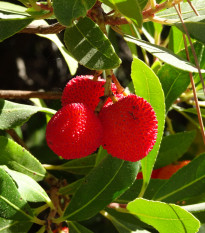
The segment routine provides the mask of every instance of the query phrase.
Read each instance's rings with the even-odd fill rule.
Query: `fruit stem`
[[[117,92],[120,94],[124,94],[122,95],[126,96],[128,95],[124,92],[124,88],[122,87],[114,73],[112,71],[112,80],[115,84],[117,88]]]

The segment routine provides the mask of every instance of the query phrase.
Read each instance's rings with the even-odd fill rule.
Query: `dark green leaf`
[[[150,226],[142,222],[134,215],[128,213],[120,212],[114,209],[108,208],[105,209],[106,213],[105,216],[111,221],[118,231],[120,233],[125,233],[142,232],[139,230],[143,230],[142,233],[146,233],[151,231],[144,230],[145,228],[149,230]]]
[[[30,154],[27,150],[16,143],[10,139],[6,138],[7,137],[0,136],[0,144],[1,152],[0,161],[0,165],[5,165],[9,167],[9,168],[20,172],[29,176],[35,180],[38,181],[43,179],[45,175],[46,171],[42,166],[38,160]]]
[[[34,180],[30,177],[22,173],[11,170],[5,166],[2,166],[2,167],[13,179],[16,183],[20,194],[23,199],[30,202],[46,202],[49,206],[53,205],[51,203],[51,201],[47,194],[41,186]]]
[[[94,232],[90,230],[85,227],[77,222],[69,222],[69,233],[92,233]]]
[[[27,233],[29,230],[32,224],[32,222],[26,221],[22,221],[10,220],[2,218],[0,218],[0,233],[8,233],[12,232]]]
[[[199,41],[200,42],[205,43],[205,16],[195,16],[193,17],[188,19],[184,22],[186,27],[188,31],[190,36],[195,39]],[[180,23],[176,23],[175,26],[183,32],[184,32],[183,25]]]
[[[95,70],[113,69],[119,66],[121,62],[119,58],[116,54],[111,44],[107,38],[100,29],[97,24],[95,24],[92,20],[87,17],[81,19],[71,27],[66,29],[65,32],[64,40],[69,53],[81,64],[90,69]]]
[[[145,199],[136,199],[135,201],[131,202],[127,205],[127,209],[133,214],[134,214],[142,221],[152,226],[157,229],[160,233],[191,233],[198,232],[198,230],[200,226],[200,222],[192,215],[191,214],[180,207],[176,205],[159,202],[149,201]]]
[[[155,165],[155,169],[168,165],[176,161],[187,151],[194,139],[196,135],[196,131],[187,131],[189,132],[184,132],[173,134],[175,135],[170,135],[163,138],[161,144],[159,152]]]
[[[82,220],[87,219],[95,215],[107,205],[128,189],[132,184],[136,178],[137,173],[139,168],[139,163],[137,162],[135,163],[121,160],[113,157],[109,155],[96,167],[86,176],[82,184],[76,192],[68,206],[64,214],[63,219],[72,220]]]
[[[204,174],[205,166],[205,154],[201,154],[201,155],[197,157],[193,160],[187,165],[178,170],[158,191],[155,195],[154,198],[156,200],[170,202],[175,202],[183,200],[183,201],[202,193],[205,193],[205,172]]]
[[[158,58],[164,62],[168,64],[181,70],[198,73],[198,71],[196,67],[192,64],[186,60],[175,54],[170,50],[161,46],[156,45],[142,40],[137,39],[128,35],[125,35],[124,37],[126,41],[134,43],[152,54],[154,56]],[[205,70],[201,70],[202,73],[205,73]]]
[[[63,187],[59,189],[59,193],[63,194],[64,195],[69,195],[74,194],[79,187],[83,182],[84,180],[84,178],[80,179],[78,179],[78,180],[72,183],[68,184],[68,185]]]
[[[10,176],[1,168],[0,169],[0,217],[8,219],[25,221],[26,220],[31,220],[33,215],[32,211],[27,203],[20,195],[18,191],[16,186]]]
[[[0,129],[2,129],[2,130],[14,128],[23,124],[27,121],[28,121],[31,116],[39,111],[48,113],[53,114],[55,113],[55,111],[50,109],[39,107],[15,103],[1,99],[0,100]]]
[[[128,202],[132,201],[137,198],[140,193],[143,181],[142,179],[137,179],[131,187],[123,194],[116,200],[117,202],[125,204],[130,203]],[[145,192],[143,196],[144,198],[148,199],[152,199],[152,198],[154,195],[159,189],[166,181],[167,180],[155,179],[151,179]]]
[[[161,85],[158,78],[152,70],[140,60],[136,58],[135,57],[132,64],[132,68],[131,75],[135,89],[135,91],[136,95],[140,96],[147,100],[150,103],[154,110],[156,114],[158,122],[158,131],[157,140],[151,152],[145,158],[141,160],[143,175],[145,184],[147,185],[149,181],[150,177],[158,152],[164,129],[165,110],[164,99],[164,93],[163,93]]]
[[[83,17],[86,16],[88,10],[95,4],[96,0],[85,0],[87,1],[81,0],[53,0],[53,6],[55,15],[58,20],[62,25],[69,26],[71,25],[73,20],[79,17]]]

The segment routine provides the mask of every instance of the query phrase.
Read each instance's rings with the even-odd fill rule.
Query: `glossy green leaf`
[[[30,220],[34,217],[32,211],[27,203],[21,196],[18,191],[16,186],[12,179],[4,170],[5,169],[0,168],[0,217],[3,218],[15,220],[22,220],[20,221]]]
[[[145,158],[141,160],[143,175],[145,184],[147,185],[157,156],[164,129],[165,112],[164,97],[164,93],[163,93],[161,85],[158,78],[152,70],[140,60],[136,58],[134,58],[132,65],[131,73],[131,77],[133,81],[134,86],[136,95],[140,96],[147,100],[152,106],[153,107],[157,117],[158,123],[158,131],[157,140],[151,152]]]
[[[180,20],[176,11],[173,6],[170,8],[163,11],[158,12],[156,15],[162,18],[169,19],[173,19],[177,21],[181,21]],[[181,2],[181,4],[180,5],[183,19],[188,19],[192,17],[197,16],[191,7],[188,2]],[[204,0],[193,0],[191,1],[197,11],[198,11],[199,15],[205,15],[205,4]]]
[[[90,230],[79,223],[77,222],[69,222],[69,233],[92,233],[94,232]]]
[[[61,165],[57,166],[52,166],[56,168],[56,170],[61,170],[74,174],[84,175],[86,174],[94,167],[96,158],[96,154],[94,154],[75,160],[71,160]]]
[[[173,134],[175,135],[170,135],[163,138],[161,144],[159,152],[155,165],[155,169],[168,165],[176,161],[187,151],[194,139],[196,135],[196,131],[187,131],[189,132],[184,132]]]
[[[142,17],[142,9],[138,0],[125,0],[127,1],[121,0],[106,0],[102,2],[104,2],[111,6],[116,10],[120,12],[121,14],[125,16],[131,20],[139,27],[143,26],[142,25],[143,18]]]
[[[200,223],[194,216],[177,205],[151,201],[144,199],[136,199],[135,201],[131,202],[127,205],[127,209],[133,214],[134,214],[142,221],[152,226],[157,229],[160,233],[191,233],[198,232],[199,226],[200,228]]]
[[[205,154],[201,154],[201,155],[197,157],[193,160],[187,165],[180,169],[162,186],[161,187],[155,195],[154,198],[156,200],[170,202],[174,202],[188,199],[198,195],[199,194],[205,193],[205,172],[204,174],[205,166]]]
[[[41,111],[41,112],[45,112],[50,114],[54,114],[56,111],[46,108],[38,107],[29,105],[19,104],[13,102],[7,101],[3,99],[0,99],[0,129],[4,130],[7,129],[15,128],[16,126],[20,126],[30,119],[30,117],[34,114]]]
[[[168,111],[173,102],[186,90],[190,82],[190,78],[188,73],[184,71],[174,68],[171,66],[167,64],[166,64],[161,67],[157,74],[160,80],[165,96],[166,111]],[[204,47],[205,46],[200,43],[194,43],[194,46],[199,62],[201,68],[205,67],[204,61],[205,63],[205,52]],[[185,50],[183,50],[179,53],[180,57],[186,58]],[[189,52],[191,61],[194,62],[194,59],[191,50],[190,46],[189,48]],[[198,74],[195,74],[194,78],[196,79],[198,76]]]
[[[140,193],[143,182],[143,180],[141,179],[137,179],[131,187],[116,200],[116,201],[120,203],[125,204],[130,203],[128,202],[132,201],[137,198]],[[166,181],[167,180],[155,179],[151,179],[143,196],[144,198],[148,199],[152,199],[152,198],[154,195],[159,189]]]
[[[0,41],[2,41],[20,31],[21,30],[33,21],[33,18],[31,17],[25,12],[27,8],[13,4],[2,1],[0,3]]]
[[[96,214],[111,202],[124,192],[131,186],[135,179],[139,168],[139,163],[137,162],[135,163],[122,160],[113,157],[109,155],[98,164],[85,178],[83,183],[78,189],[72,199],[64,213],[63,219],[72,220],[84,220],[90,218]]]
[[[63,25],[67,26],[71,26],[73,20],[77,18],[86,16],[88,10],[95,4],[96,0],[85,0],[87,1],[79,0],[68,0],[70,1],[64,0],[53,0],[53,6],[55,15],[59,22]]]
[[[26,221],[20,221],[12,220],[1,218],[0,219],[0,233],[9,233],[16,232],[27,233],[29,230],[32,224],[32,222]]]
[[[175,27],[171,27],[169,37],[169,41],[168,48],[170,49],[176,54],[182,50],[183,48],[184,50],[184,45],[183,34],[179,29]]]
[[[126,41],[134,43],[152,54],[154,56],[158,58],[162,61],[172,66],[181,70],[198,73],[198,71],[196,67],[192,64],[186,60],[175,54],[170,50],[161,46],[160,46],[141,40],[135,38],[127,35],[124,36],[124,37]],[[205,74],[205,70],[202,69],[201,72]]]
[[[20,172],[29,176],[35,180],[38,181],[42,180],[44,178],[46,171],[37,159],[30,154],[26,149],[22,147],[12,140],[2,136],[0,136],[0,144],[1,152],[0,161],[0,165],[5,165],[9,167],[9,168]]]
[[[195,16],[193,17],[188,19],[184,22],[186,27],[188,31],[190,36],[195,39],[199,41],[200,42],[205,43],[205,16]],[[175,26],[183,32],[184,32],[183,25],[180,23],[176,23]]]
[[[27,201],[32,202],[44,202],[48,203],[49,206],[52,206],[51,201],[44,189],[34,180],[30,177],[24,174],[10,169],[5,166],[2,166],[2,167],[12,178],[15,181],[17,185],[18,190],[22,198]]]
[[[106,211],[105,216],[111,221],[118,231],[120,233],[135,233],[133,232],[142,233],[146,233],[151,232],[146,230],[143,228],[149,229],[150,227],[150,226],[140,221],[136,216],[129,213],[121,212],[114,209],[108,208],[106,208],[105,211]]]
[[[86,67],[93,70],[97,70],[112,69],[117,67],[120,65],[121,61],[115,52],[110,42],[104,34],[100,29],[97,24],[95,24],[92,20],[87,17],[81,19],[71,27],[67,28],[65,31],[64,37],[65,43],[69,53],[81,64]]]
[[[80,186],[83,182],[84,180],[84,178],[80,179],[79,179],[65,186],[60,188],[59,190],[59,194],[60,193],[64,195],[70,195],[75,193],[76,191]]]

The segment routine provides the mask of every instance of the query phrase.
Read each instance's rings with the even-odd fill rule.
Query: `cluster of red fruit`
[[[144,99],[133,94],[126,96],[117,93],[117,89],[114,83],[111,87],[113,94],[117,96],[118,101],[114,104],[109,98],[97,116],[94,111],[98,104],[100,99],[104,94],[104,90],[105,80],[99,78],[98,81],[94,81],[92,76],[77,76],[67,83],[62,96],[62,107],[52,118],[47,125],[46,136],[48,146],[58,155],[66,159],[72,159],[79,158],[92,154],[101,144],[112,156],[129,161],[138,161],[147,155],[153,147],[156,141],[158,127],[155,112],[149,103]]]

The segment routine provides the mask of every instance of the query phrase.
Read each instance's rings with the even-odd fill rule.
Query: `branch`
[[[11,99],[27,99],[32,98],[49,99],[60,99],[62,95],[62,93],[60,92],[48,92],[34,91],[30,91],[12,90],[0,90],[0,98]]]

